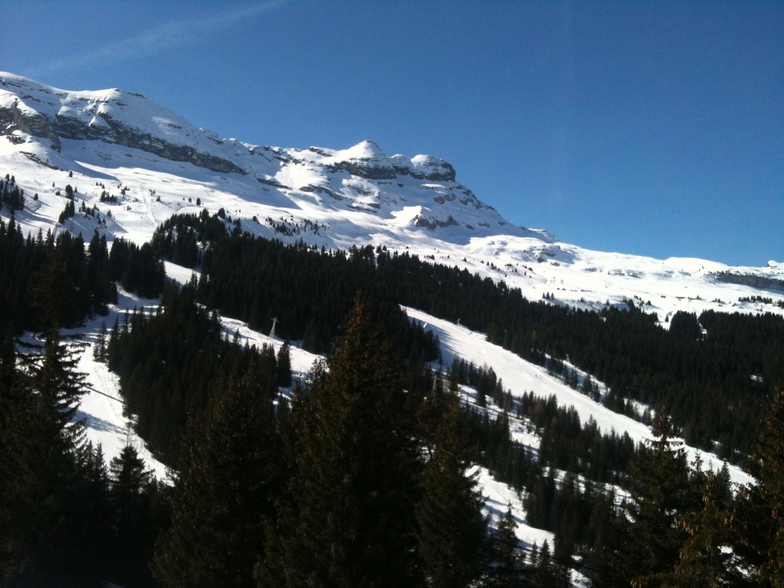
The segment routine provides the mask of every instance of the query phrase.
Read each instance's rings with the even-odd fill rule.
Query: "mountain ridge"
[[[676,311],[698,312],[707,309],[749,312],[784,312],[784,292],[766,287],[784,280],[784,263],[771,262],[764,268],[736,267],[716,262],[686,258],[655,259],[617,253],[595,252],[559,241],[547,231],[515,227],[458,181],[454,166],[432,155],[388,155],[370,139],[345,149],[271,147],[220,138],[216,133],[198,128],[171,111],[138,94],[119,90],[65,91],[9,73],[0,73],[0,136],[0,172],[11,174],[27,196],[27,206],[14,217],[26,232],[51,229],[81,232],[88,240],[96,229],[110,240],[119,235],[141,242],[149,240],[156,226],[173,214],[223,211],[227,218],[247,232],[288,242],[302,240],[318,247],[341,248],[370,245],[410,251],[439,263],[458,266],[520,288],[526,296],[583,308],[633,303],[659,315],[663,325]],[[58,225],[59,214],[66,202],[63,192],[68,184],[76,186],[76,204],[97,214],[78,214]]]

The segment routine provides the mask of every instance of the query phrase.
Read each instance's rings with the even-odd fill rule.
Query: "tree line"
[[[42,330],[43,326],[40,309],[35,307],[33,292],[46,279],[58,278],[61,282],[49,284],[52,288],[58,288],[61,295],[59,322],[64,326],[71,327],[80,323],[85,317],[108,313],[108,305],[117,302],[117,292],[114,279],[109,270],[109,256],[106,239],[95,234],[86,248],[81,236],[73,236],[67,232],[59,232],[56,237],[49,231],[45,236],[40,231],[35,238],[31,235],[24,237],[13,216],[7,224],[0,218],[0,303],[5,311],[0,314],[0,328],[10,333],[19,333],[25,330]]]

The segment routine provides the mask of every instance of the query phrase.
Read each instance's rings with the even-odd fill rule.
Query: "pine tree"
[[[72,359],[64,358],[58,331],[52,329],[42,357],[27,358],[27,372],[3,377],[7,385],[2,394],[2,422],[0,426],[0,513],[0,586],[80,586],[96,579],[89,563],[99,557],[103,534],[100,520],[92,516],[103,511],[99,502],[101,481],[100,464],[91,447],[82,443],[83,425],[68,420],[73,416],[80,391],[80,377],[74,372]],[[95,504],[86,503],[85,497],[96,497]]]
[[[494,560],[495,566],[491,574],[491,587],[496,588],[518,588],[524,585],[524,580],[519,542],[515,532],[516,524],[510,504],[507,509],[504,517],[500,519],[494,544]]]
[[[532,578],[532,585],[536,588],[548,588],[555,587],[556,579],[556,575],[548,541],[546,539],[541,548],[536,552],[532,562],[533,571]]]
[[[91,298],[91,311],[103,315],[108,313],[107,303],[117,303],[117,296],[116,285],[109,279],[109,254],[105,236],[99,236],[96,230],[88,247],[88,259],[86,277],[89,294]]]
[[[106,346],[106,362],[109,369],[116,372],[119,366],[120,362],[119,344],[120,334],[119,317],[116,317],[111,330],[110,331]]]
[[[63,341],[60,331],[66,312],[66,304],[73,286],[66,270],[63,248],[57,248],[53,259],[36,277],[32,303],[40,312],[42,325],[46,334],[44,346],[20,358],[30,374],[30,384],[35,393],[44,413],[49,415],[53,429],[59,434],[66,434],[76,446],[83,436],[83,423],[72,422],[78,408],[80,396],[85,392],[85,375],[76,369],[78,361],[76,346]]]
[[[776,389],[764,422],[758,445],[760,490],[762,494],[762,499],[769,509],[772,522],[767,561],[760,567],[761,576],[776,588],[784,587],[784,513],[784,463],[784,442],[781,433],[784,428],[784,389]]]
[[[442,383],[438,380],[430,397],[424,401],[423,412],[432,414],[430,407],[438,407],[441,419],[435,437],[435,446],[424,470],[422,486],[423,495],[416,510],[419,533],[419,548],[427,584],[433,588],[468,587],[483,574],[487,556],[486,522],[481,513],[482,503],[481,497],[475,488],[476,480],[465,472],[469,466],[467,445],[461,428],[459,398],[454,394],[444,391]]]
[[[405,396],[399,381],[399,366],[374,326],[371,311],[363,300],[359,299],[347,320],[345,334],[336,341],[337,353],[317,370],[312,384],[296,397],[290,418],[287,445],[291,473],[286,501],[282,501],[278,520],[272,527],[266,555],[259,568],[259,585],[273,587],[368,586],[415,586],[415,541],[413,509],[417,469],[417,456],[410,422],[403,409]]]
[[[584,573],[591,581],[594,588],[612,587],[629,583],[621,574],[624,570],[619,560],[622,556],[625,526],[625,514],[619,515],[615,506],[616,502],[615,492],[611,490],[607,493],[597,492],[593,496],[588,532],[592,539],[591,548],[585,560]]]
[[[252,369],[242,378],[233,376],[217,391],[206,414],[201,418],[192,420],[187,433],[182,467],[176,479],[173,491],[172,527],[162,534],[157,546],[153,564],[154,575],[163,586],[254,586],[253,570],[258,557],[265,551],[264,520],[271,517],[272,498],[279,492],[272,456],[277,452],[270,397],[259,394],[257,373]]]
[[[667,585],[700,588],[716,588],[732,584],[735,558],[731,549],[733,534],[730,524],[731,518],[731,505],[730,498],[721,485],[719,476],[713,472],[701,472],[701,465],[698,461],[693,468],[692,484],[700,485],[702,507],[692,511],[680,513],[676,516],[676,523],[688,536],[681,548],[679,558],[672,575],[667,581]]]
[[[155,533],[153,511],[153,504],[156,491],[156,483],[151,470],[147,469],[144,461],[132,445],[127,444],[111,462],[109,468],[110,472],[109,497],[113,512],[113,533],[112,552],[109,557],[112,580],[123,585],[141,585],[150,584],[151,580],[147,567],[152,557]]]
[[[771,399],[759,437],[754,458],[751,462],[751,472],[757,479],[757,484],[745,486],[740,489],[733,518],[733,527],[736,537],[734,550],[741,558],[741,567],[751,568],[751,579],[759,586],[781,588],[784,584],[784,440],[781,433],[784,428],[784,389],[777,389]]]
[[[568,472],[556,494],[553,504],[553,526],[555,533],[553,545],[553,559],[562,566],[567,566],[571,563],[571,559],[577,539],[579,493],[577,489],[578,484],[574,473]]]
[[[110,495],[109,475],[102,448],[100,444],[95,449],[89,441],[81,452],[80,477],[81,481],[74,494],[81,513],[83,535],[81,539],[73,537],[73,543],[81,543],[83,555],[94,554],[88,559],[82,557],[82,562],[91,569],[96,576],[105,579],[110,577],[109,571],[110,551],[113,542],[113,510]]]
[[[69,438],[74,447],[78,447],[84,440],[84,421],[74,420],[81,398],[85,391],[85,374],[77,370],[78,358],[78,350],[74,344],[69,344],[62,340],[59,330],[55,328],[50,328],[42,350],[25,354],[20,358],[22,363],[28,369],[30,385],[36,394],[36,401],[40,404],[41,416],[45,416],[49,423],[49,434],[54,435],[63,435]]]
[[[688,468],[684,450],[673,441],[671,423],[664,409],[656,414],[653,431],[655,439],[641,449],[638,461],[634,465],[632,473],[631,502],[627,510],[626,543],[620,560],[626,568],[625,574],[635,588],[661,585],[664,578],[669,578],[679,558],[679,553],[687,538],[685,531],[676,524],[675,516],[696,508],[696,499],[690,491]]]
[[[97,361],[102,362],[106,362],[107,358],[107,330],[105,322],[102,322],[97,335],[93,352],[93,358]]]
[[[277,355],[278,386],[288,389],[292,384],[291,360],[290,353],[290,345],[287,340],[281,347]]]
[[[27,381],[23,378],[15,366],[16,354],[11,340],[7,338],[0,361],[0,478],[0,567],[0,586],[23,586],[26,582],[34,586],[44,580],[35,568],[47,558],[44,533],[49,529],[33,530],[44,521],[44,510],[35,501],[46,496],[45,481],[40,478],[47,472],[36,467],[41,460],[41,453],[45,459],[51,454],[41,442],[41,437],[36,435],[37,415],[35,399]]]

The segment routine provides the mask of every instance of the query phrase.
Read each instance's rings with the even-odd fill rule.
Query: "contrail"
[[[208,16],[167,22],[120,40],[90,49],[82,53],[61,58],[35,69],[29,74],[34,77],[42,77],[59,71],[88,68],[120,61],[133,60],[149,57],[171,48],[201,41],[207,36],[227,30],[239,22],[276,8],[286,3],[286,0],[275,0],[250,6],[239,11]]]

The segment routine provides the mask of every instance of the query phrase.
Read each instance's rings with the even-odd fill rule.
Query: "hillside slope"
[[[157,225],[176,213],[220,210],[247,232],[290,242],[303,241],[321,247],[345,249],[370,244],[409,252],[506,282],[534,300],[545,296],[555,303],[591,308],[631,301],[658,316],[663,325],[675,311],[775,312],[784,315],[784,263],[771,261],[765,268],[735,267],[705,260],[678,258],[663,260],[590,250],[560,242],[546,231],[516,228],[459,182],[451,164],[432,156],[387,156],[372,140],[341,150],[313,147],[304,150],[253,145],[197,128],[174,113],[138,94],[116,90],[67,92],[10,73],[0,73],[0,166],[0,177],[8,174],[25,194],[25,207],[14,215],[24,232],[68,229],[89,239],[96,229],[110,240],[119,235],[140,243],[148,240]],[[58,224],[69,184],[74,190],[77,211],[85,211]]]

